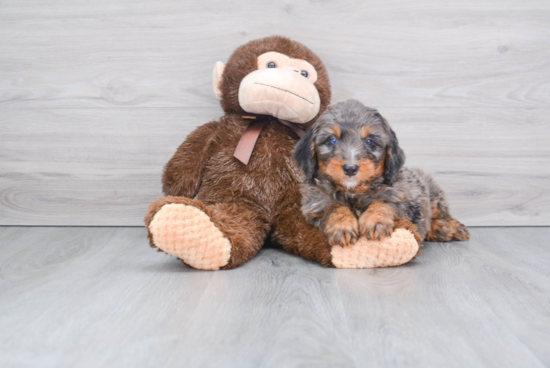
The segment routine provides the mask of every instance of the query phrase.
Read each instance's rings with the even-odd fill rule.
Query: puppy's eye
[[[338,143],[338,139],[334,137],[332,137],[331,139],[330,137],[329,143],[332,145],[336,145]]]
[[[272,61],[270,62],[268,62],[267,67],[270,68],[276,68],[276,63]]]
[[[301,72],[301,76],[302,75],[307,78],[308,76],[308,72],[304,70],[302,70]]]
[[[371,147],[373,144],[374,143],[372,139],[371,138],[367,138],[366,140],[365,138],[365,145],[369,147]]]

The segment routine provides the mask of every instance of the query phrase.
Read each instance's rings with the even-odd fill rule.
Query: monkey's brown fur
[[[403,224],[403,219],[396,222],[396,218],[405,218],[417,227],[416,236],[429,241],[467,240],[470,234],[465,226],[451,217],[444,192],[429,175],[420,170],[403,168],[405,157],[396,137],[387,122],[376,110],[366,107],[356,100],[349,100],[330,107],[302,139],[296,148],[294,156],[308,179],[302,186],[302,209],[307,221],[325,233],[330,244],[349,245],[362,236],[379,240],[390,235],[398,223]]]

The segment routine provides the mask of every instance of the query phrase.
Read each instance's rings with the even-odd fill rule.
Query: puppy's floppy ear
[[[311,128],[300,140],[296,146],[294,151],[293,158],[297,161],[298,165],[305,175],[307,183],[313,183],[313,178],[315,171],[317,167],[317,162],[315,152],[315,145],[313,139],[313,133]]]
[[[405,155],[402,149],[399,147],[398,140],[394,131],[390,128],[391,136],[390,144],[389,144],[386,150],[385,164],[384,177],[384,184],[388,185],[392,185],[397,179],[397,175],[404,164],[405,160]]]

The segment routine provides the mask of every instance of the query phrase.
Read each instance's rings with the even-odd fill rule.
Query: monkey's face
[[[225,66],[222,62],[217,62],[213,74],[213,84],[215,92],[221,99],[221,105],[226,113],[239,114],[247,113],[265,114],[296,123],[304,124],[306,130],[326,108],[330,102],[331,95],[328,74],[321,60],[310,50],[298,42],[279,36],[274,36],[252,41],[236,49]]]
[[[306,61],[301,59],[294,59],[277,52],[267,52],[257,58],[258,69],[248,74],[241,82],[238,96],[240,106],[247,112],[270,115],[278,118],[296,123],[303,124],[310,121],[318,114],[320,107],[320,99],[319,94],[314,84],[317,80],[317,73],[314,67]]]

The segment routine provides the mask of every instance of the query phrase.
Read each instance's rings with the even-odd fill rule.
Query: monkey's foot
[[[338,246],[333,246],[331,252],[333,265],[338,268],[371,268],[397,266],[404,264],[408,262],[415,257],[419,250],[419,245],[411,231],[401,228],[393,232],[391,236],[385,238],[380,241],[372,240],[370,241],[363,237],[358,240],[354,245],[344,247]]]
[[[204,270],[217,270],[226,265],[229,261],[231,253],[231,243],[215,225],[207,214],[193,206],[178,203],[164,204],[161,209],[155,214],[148,228],[151,234],[154,245],[163,251],[179,258],[192,267]]]

